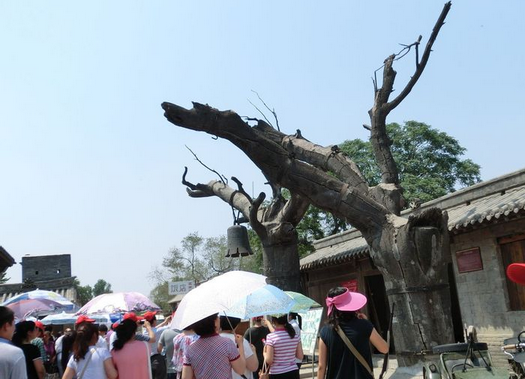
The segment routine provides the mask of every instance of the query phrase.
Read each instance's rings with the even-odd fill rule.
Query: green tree
[[[149,275],[150,281],[154,283],[154,287],[150,294],[150,298],[164,310],[169,310],[168,302],[173,296],[169,295],[168,282],[175,281],[193,280],[197,285],[213,277],[234,269],[242,269],[248,271],[261,272],[262,258],[261,248],[257,244],[257,240],[254,239],[255,251],[259,251],[259,255],[255,254],[254,256],[238,258],[226,257],[227,249],[227,242],[225,236],[205,238],[195,232],[187,235],[181,242],[181,248],[176,247],[171,249],[163,259],[161,267],[156,267]]]
[[[90,285],[82,286],[79,280],[75,278],[74,282],[74,286],[76,290],[77,294],[78,306],[82,306],[88,302],[93,298],[93,289]]]
[[[102,279],[99,279],[95,284],[92,291],[93,293],[93,297],[106,293],[112,293],[111,284]]]
[[[480,181],[480,166],[469,159],[461,159],[466,151],[455,138],[424,123],[413,121],[409,121],[402,125],[395,123],[387,124],[387,132],[391,142],[391,148],[393,156],[398,166],[400,182],[404,190],[403,194],[406,200],[405,208],[409,207],[411,203],[426,202],[453,192],[462,187],[470,186]],[[371,143],[357,139],[346,141],[338,147],[350,157],[357,165],[371,187],[381,182],[381,173],[374,158]]]
[[[0,284],[6,283],[6,282],[11,279],[6,276],[6,272],[5,271],[0,274]]]

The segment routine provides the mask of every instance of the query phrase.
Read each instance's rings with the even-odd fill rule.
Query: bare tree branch
[[[227,184],[228,182],[225,176],[224,176],[216,171],[217,170],[212,169],[202,162],[198,157],[189,147],[185,145],[185,146],[192,154],[197,161],[204,167],[210,171],[216,174],[223,183]]]
[[[287,202],[281,211],[283,220],[290,223],[294,226],[297,226],[304,216],[307,211],[309,207],[310,203],[307,199],[302,196],[296,194],[292,194],[290,199]]]
[[[242,182],[239,180],[234,176],[232,176],[231,179],[237,184],[238,188],[238,192],[244,195],[251,204],[253,201],[251,196],[247,193],[246,192],[243,187]]]
[[[399,203],[391,202],[386,207],[395,214],[399,215],[402,208],[403,199],[402,196],[402,190],[399,184],[399,173],[390,148],[391,142],[386,131],[386,119],[389,113],[409,94],[421,75],[426,65],[429,58],[432,46],[449,11],[451,6],[450,1],[445,5],[438,19],[427,44],[422,58],[421,63],[416,63],[416,68],[415,73],[401,92],[392,102],[388,102],[393,89],[396,73],[393,67],[393,62],[397,59],[395,54],[390,56],[385,60],[383,68],[383,80],[382,87],[375,92],[374,106],[369,110],[371,122],[371,133],[370,138],[376,162],[382,173],[381,182],[387,185],[387,191],[394,194],[390,197],[399,199]],[[418,48],[421,39],[421,35],[416,42],[404,48],[401,52],[407,51],[412,46],[416,46],[416,55],[420,54]]]
[[[280,128],[278,119],[277,114],[275,111],[275,109],[270,109],[268,105],[265,102],[260,96],[258,92],[252,90],[252,92],[254,92],[262,103],[263,103],[267,110],[271,112],[275,119],[276,123],[276,128],[279,132],[280,130]]]
[[[393,110],[396,107],[402,102],[411,91],[414,86],[423,72],[429,59],[430,54],[432,50],[432,47],[438,35],[441,28],[444,25],[444,21],[451,7],[451,3],[450,1],[445,4],[443,9],[434,27],[426,46],[420,63],[416,63],[416,71],[400,94],[391,102],[387,106],[389,111]],[[421,35],[417,42],[413,43],[418,45],[421,40]],[[417,48],[415,52],[418,52]]]
[[[269,125],[273,127],[271,123],[267,118],[265,114],[253,103],[249,100],[248,100],[253,107],[260,113]]]
[[[259,167],[270,182],[278,183],[292,192],[303,195],[312,203],[321,205],[324,209],[349,222],[358,228],[373,230],[381,230],[381,226],[386,222],[386,217],[390,212],[381,204],[369,196],[364,194],[338,179],[311,164],[292,158],[290,154],[282,145],[275,143],[272,137],[262,131],[258,126],[252,127],[247,124],[233,111],[221,111],[205,105],[194,103],[194,107],[191,111],[177,105],[164,102],[162,106],[169,121],[184,128],[201,131],[227,139],[241,150]]]
[[[267,231],[263,224],[262,224],[258,218],[259,209],[266,196],[264,192],[261,192],[258,197],[254,200],[250,209],[249,214],[250,224],[252,228],[258,236],[262,237],[267,235]]]

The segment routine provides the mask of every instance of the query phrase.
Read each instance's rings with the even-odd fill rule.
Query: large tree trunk
[[[263,264],[264,266],[264,275],[268,277],[268,283],[285,290],[298,292],[302,292],[300,281],[299,258],[297,244],[290,243],[285,245],[281,244],[264,246]]]
[[[394,339],[396,344],[396,352],[402,366],[414,365],[420,358],[420,353],[430,351],[432,347],[441,344],[454,342],[451,318],[450,289],[448,284],[447,257],[449,253],[449,238],[447,226],[447,216],[438,209],[431,209],[419,215],[411,217],[408,221],[403,219],[397,221],[403,225],[384,227],[382,238],[372,241],[372,259],[383,275],[390,304],[395,303],[395,316],[393,324]]]

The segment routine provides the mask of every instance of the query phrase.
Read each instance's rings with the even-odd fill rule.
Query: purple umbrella
[[[44,311],[53,311],[57,310],[64,309],[63,305],[55,301],[46,299],[24,299],[7,305],[7,307],[11,309],[15,313],[15,317],[19,319],[23,319],[37,313]]]
[[[138,292],[120,292],[116,293],[109,293],[100,295],[91,300],[80,309],[76,314],[106,313],[125,312],[129,312],[131,311],[136,312],[160,310],[160,307],[147,298],[146,296]]]

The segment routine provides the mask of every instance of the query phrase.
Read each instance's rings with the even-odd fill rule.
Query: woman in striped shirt
[[[277,317],[272,317],[271,323],[275,329],[273,332],[267,335],[264,351],[264,357],[266,364],[270,366],[269,374],[271,379],[299,379],[299,370],[296,362],[296,358],[302,360],[303,358],[303,352],[301,342],[293,327],[288,321],[288,316],[285,314]]]

